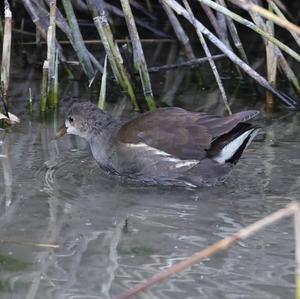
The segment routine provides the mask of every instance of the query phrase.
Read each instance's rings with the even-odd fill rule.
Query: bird
[[[167,107],[143,113],[129,120],[122,120],[100,109],[91,102],[80,102],[72,105],[66,114],[65,127],[67,133],[77,135],[85,139],[89,144],[93,156],[100,168],[109,174],[122,178],[129,182],[136,182],[147,185],[155,185],[194,188],[213,186],[224,182],[233,167],[239,160],[243,152],[249,145],[261,128],[246,122],[254,117],[260,112],[255,110],[242,111],[228,116],[223,117],[200,112],[191,112],[178,107]]]

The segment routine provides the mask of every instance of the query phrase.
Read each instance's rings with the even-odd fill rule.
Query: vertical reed
[[[278,16],[281,18],[285,20],[287,20],[283,13],[281,11],[279,7],[271,0],[268,1],[268,2],[272,9],[277,15]],[[295,33],[294,31],[290,30],[289,29],[290,34],[291,34],[298,45],[300,48],[300,36]]]
[[[167,15],[175,33],[179,41],[182,45],[186,55],[188,59],[192,60],[196,58],[191,45],[189,38],[184,29],[180,23],[172,9],[166,4],[161,0],[159,0],[160,3]]]
[[[143,88],[144,94],[149,110],[155,110],[156,106],[153,95],[150,78],[141,43],[132,12],[128,0],[121,0],[121,4],[123,9],[127,26],[131,40],[133,48],[134,67],[139,72]]]
[[[163,8],[168,17],[174,31],[180,43],[181,43],[186,56],[189,60],[192,60],[197,59],[196,58],[188,36],[185,31],[183,27],[179,21],[176,15],[170,7],[163,2],[165,1],[159,0],[159,2]],[[202,75],[200,71],[196,71],[196,76],[200,86],[203,85],[203,80],[204,82]]]
[[[62,0],[62,1],[67,18],[73,36],[74,46],[80,62],[83,68],[83,69],[87,76],[90,80],[93,78],[94,74],[94,70],[87,50],[82,37],[76,17],[73,8],[71,1],[72,0]]]
[[[184,6],[185,4],[186,9],[190,16],[191,20],[191,22],[195,28],[197,34],[205,53],[208,58],[209,62],[217,83],[220,90],[223,101],[225,106],[227,110],[230,115],[232,114],[224,88],[220,77],[214,61],[212,57],[211,53],[209,49],[202,33],[196,25],[196,19],[187,1],[188,0],[183,0]]]
[[[45,60],[43,66],[42,76],[41,93],[40,109],[42,112],[46,111],[47,107],[48,89],[48,66],[49,64],[47,60]]]
[[[235,46],[238,50],[240,53],[241,58],[247,63],[248,63],[248,60],[242,43],[240,39],[235,25],[233,21],[230,17],[226,16],[227,23],[229,31]],[[226,8],[226,4],[224,0],[219,0],[220,5]]]
[[[107,54],[105,57],[104,68],[101,81],[101,86],[99,95],[98,106],[101,110],[104,110],[105,108],[106,92],[107,70]]]
[[[281,51],[277,48],[276,49],[276,53],[278,57],[278,61],[281,69],[284,73],[288,79],[293,85],[294,88],[298,95],[299,97],[300,95],[300,86],[299,81],[295,73],[292,69],[290,65],[288,63],[286,59],[283,55]]]
[[[294,24],[289,21],[274,14],[268,10],[252,2],[253,1],[246,0],[240,1],[232,0],[230,1],[235,3],[235,4],[249,12],[258,14],[266,19],[271,20],[276,24],[286,29],[294,32],[300,35],[300,28],[298,25]],[[279,0],[278,3],[280,3]]]
[[[1,87],[3,87],[3,99],[6,105],[8,101],[7,96],[9,85],[10,66],[11,54],[11,46],[12,24],[12,15],[9,4],[7,0],[5,0],[5,4],[4,13],[5,17],[4,24],[4,31],[3,40],[2,53],[1,74]]]
[[[56,85],[57,80],[56,57],[56,0],[50,0],[50,24],[48,28],[47,37],[47,50],[48,72],[48,89],[47,87],[48,92],[49,106],[54,107],[56,107],[58,100],[58,92],[57,87],[58,89],[57,83]]]
[[[255,24],[224,7],[211,0],[196,0],[199,2],[209,6],[210,7],[217,11],[219,11],[228,16],[237,22],[243,25],[259,34],[264,38],[267,40],[269,40],[281,49],[287,53],[295,59],[295,60],[300,61],[300,55],[296,52],[274,37],[263,30],[258,26],[255,25]],[[170,4],[168,5],[173,8],[177,12],[181,10],[179,4],[175,4],[174,0],[162,0],[164,1]],[[219,45],[212,41],[217,47]]]
[[[259,74],[246,63],[242,60],[234,53],[228,49],[224,43],[223,43],[198,20],[195,20],[195,27],[200,31],[218,48],[234,63],[236,64],[263,87],[272,92],[283,102],[290,108],[295,108],[299,105],[296,101],[291,98],[286,96],[279,92],[271,86],[267,80]],[[258,31],[269,39],[272,39],[272,41],[289,52],[290,55],[297,59],[300,57],[297,53],[284,45],[277,40],[264,33],[252,23],[246,20],[235,14],[233,14],[226,9],[221,6],[223,12],[231,15],[235,20],[244,23],[242,24],[247,24],[249,28],[254,29]],[[185,19],[192,23],[190,16],[186,9],[180,5],[177,1],[173,0],[162,0],[167,4],[178,14],[182,15]],[[219,7],[215,2],[207,0],[197,0],[206,4],[213,8]]]
[[[221,41],[226,45],[228,49],[232,50],[232,48],[230,44],[227,27],[226,24],[226,16],[222,13],[217,11],[216,14],[216,18],[219,25],[219,29],[218,36],[219,36]],[[214,1],[220,5],[220,1],[218,0],[216,0]]]
[[[32,90],[29,86],[28,95],[28,108],[31,114],[33,111],[33,99],[32,94]]]
[[[300,94],[300,87],[299,82],[294,72],[283,55],[281,49],[282,51],[282,47],[279,47],[279,45],[275,43],[276,46],[272,45],[270,39],[266,39],[266,51],[268,55],[268,49],[271,47],[274,47],[274,54],[276,57],[276,67],[280,66],[280,69],[285,75],[288,79],[293,85],[297,93]],[[255,13],[251,12],[250,11],[250,15],[257,26],[266,32],[270,31],[269,26],[270,21],[265,22],[261,16]],[[267,102],[271,102],[271,100],[267,98]],[[266,104],[270,106],[273,104],[271,103],[270,104]],[[268,44],[269,45],[271,46],[268,48]],[[271,67],[272,69],[272,65],[271,63]],[[267,96],[268,98],[268,93]],[[271,110],[273,109],[268,109]]]
[[[290,82],[292,83],[298,95],[300,96],[300,85],[298,80],[294,72],[291,68],[282,54],[283,53],[278,53],[278,61],[280,66]],[[280,9],[273,1],[269,1],[269,4],[273,11],[280,17],[286,20],[287,20],[283,13],[282,13]],[[289,31],[290,33],[293,37],[298,46],[300,47],[300,36],[299,36],[294,32],[290,30]]]
[[[57,107],[58,105],[59,100],[58,95],[58,66],[59,62],[58,55],[58,49],[56,49],[55,56],[55,67],[54,72],[53,89],[53,94],[50,94],[50,97],[52,100],[53,107]]]
[[[267,69],[267,78],[270,84],[274,87],[276,86],[277,65],[277,57],[274,44],[267,40],[266,45],[266,49]],[[269,112],[273,112],[274,108],[274,101],[273,94],[269,91],[267,91],[266,96],[266,110]],[[273,22],[268,20],[267,22],[266,20],[266,29],[269,34],[274,35],[274,26]]]
[[[45,27],[35,8],[30,0],[22,0],[22,2],[24,6],[29,14],[31,18],[35,24],[37,29],[37,32],[42,35],[46,40],[47,36],[47,28],[45,28]]]
[[[127,93],[128,94],[133,105],[135,110],[139,111],[140,109],[135,96],[134,87],[129,75],[124,66],[122,57],[119,50],[118,46],[114,39],[110,26],[108,22],[104,8],[104,4],[103,0],[99,0],[97,3],[95,0],[88,0],[88,5],[92,13],[94,22],[99,34],[110,63],[113,72],[116,80]]]
[[[123,61],[118,59],[117,57],[119,57],[116,43],[114,41],[112,33],[104,10],[102,12],[101,17],[99,16],[96,8],[94,5],[93,0],[88,0],[93,14],[94,22],[99,34],[110,63],[114,76],[117,82],[122,85],[124,84],[122,80],[122,78],[120,70],[123,66]]]

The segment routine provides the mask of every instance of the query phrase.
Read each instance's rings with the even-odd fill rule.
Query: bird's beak
[[[64,124],[55,135],[55,139],[58,139],[65,135],[67,131],[67,129],[65,125],[66,124]]]

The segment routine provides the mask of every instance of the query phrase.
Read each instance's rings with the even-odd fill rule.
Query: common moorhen
[[[257,115],[259,111],[244,111],[225,117],[214,116],[203,113],[189,112],[180,108],[160,108],[155,111],[142,114],[129,121],[122,121],[105,112],[101,111],[96,105],[90,102],[75,103],[68,111],[65,123],[68,134],[74,134],[85,138],[90,145],[93,156],[101,168],[110,173],[132,180],[149,184],[196,187],[213,185],[222,182],[232,167],[239,159],[244,151],[260,129],[246,122]]]

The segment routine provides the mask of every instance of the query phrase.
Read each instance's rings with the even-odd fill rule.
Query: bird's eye
[[[74,118],[70,116],[68,120],[69,120],[69,121],[71,124],[74,120]]]

